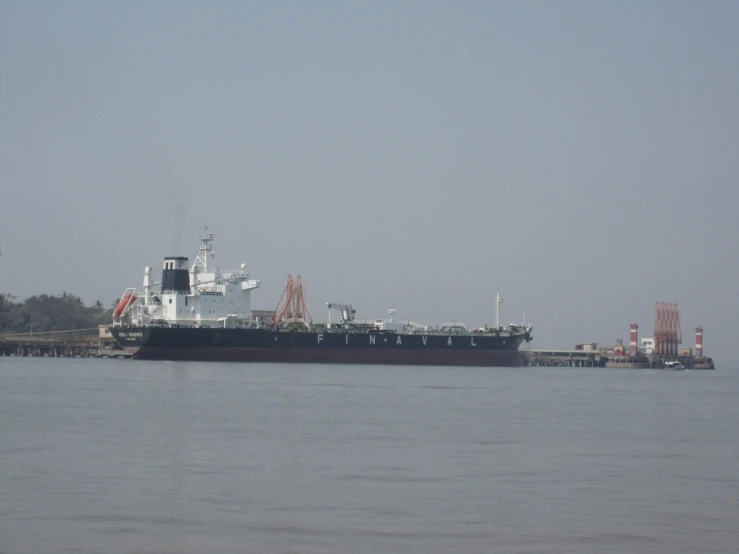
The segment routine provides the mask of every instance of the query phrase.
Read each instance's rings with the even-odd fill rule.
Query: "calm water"
[[[675,372],[641,370],[422,368],[260,365],[0,358],[0,550],[3,554],[80,553],[309,553],[332,554],[393,552],[446,553],[735,553],[739,551],[739,371]]]

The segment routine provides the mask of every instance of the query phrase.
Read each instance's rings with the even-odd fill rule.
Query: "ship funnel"
[[[190,284],[188,264],[188,257],[168,257],[164,259],[163,267],[161,288],[163,292],[168,291],[186,293],[190,292]]]

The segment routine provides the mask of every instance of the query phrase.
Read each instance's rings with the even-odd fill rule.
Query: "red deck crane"
[[[312,325],[312,318],[309,312],[305,301],[304,290],[304,286],[300,274],[294,280],[291,274],[287,278],[287,283],[279,302],[271,318],[271,325],[300,323],[306,326]]]

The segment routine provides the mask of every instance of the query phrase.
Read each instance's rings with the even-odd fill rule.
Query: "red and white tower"
[[[703,327],[696,327],[696,356],[699,358],[703,357]]]
[[[638,328],[639,328],[637,323],[631,323],[630,326],[630,356],[636,356],[637,352],[638,336]]]

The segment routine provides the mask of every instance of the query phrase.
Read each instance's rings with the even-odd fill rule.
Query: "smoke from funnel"
[[[161,194],[172,218],[172,255],[179,255],[183,253],[181,249],[183,244],[185,222],[187,217],[185,197],[185,188],[175,169],[170,157],[162,148],[154,148],[141,120],[124,104],[121,108],[122,115],[120,129],[126,131],[135,149],[137,155],[142,161],[147,173],[151,173],[152,179],[152,187]]]
[[[184,191],[168,156],[162,150],[151,152],[147,157],[147,163],[150,167],[154,178],[153,186],[163,194],[166,203],[169,207],[173,221],[173,234],[172,251],[173,255],[180,255],[183,242],[184,228],[187,215],[184,199]]]

